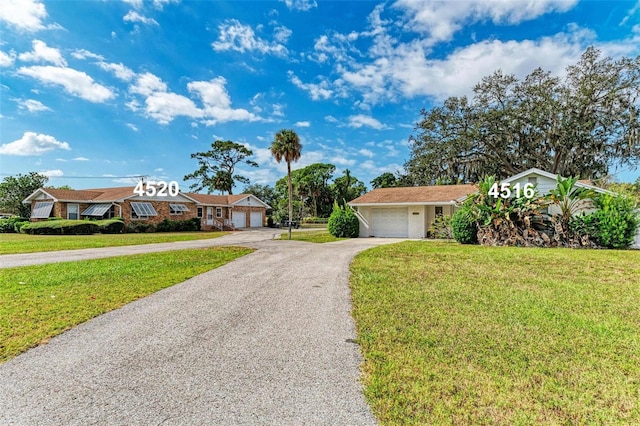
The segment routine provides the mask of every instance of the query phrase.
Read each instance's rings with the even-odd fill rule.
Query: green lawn
[[[4,234],[0,234],[0,254],[28,253],[50,251],[120,246],[194,240],[216,238],[228,234],[224,232],[177,232],[175,233],[148,233],[114,234],[74,235],[66,235],[62,236],[48,235]]]
[[[219,248],[195,249],[107,258],[78,262],[69,262],[23,267],[0,269],[0,363],[32,347],[45,342],[53,336],[87,320],[162,289],[184,281],[199,274],[218,267],[252,251],[246,248],[227,247]]]
[[[352,295],[359,342],[365,357],[363,368],[366,396],[381,424],[640,424],[640,251],[498,248],[427,242],[406,242],[372,249],[358,255],[352,264]]]
[[[339,238],[333,237],[325,228],[324,230],[314,231],[292,231],[292,240],[309,242],[316,243],[322,243],[338,241],[346,239],[347,238]],[[282,229],[282,233],[280,237],[281,240],[288,240],[288,229]]]

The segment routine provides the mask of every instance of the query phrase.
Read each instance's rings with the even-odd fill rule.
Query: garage
[[[382,237],[395,237],[404,238],[408,237],[408,210],[405,206],[400,208],[373,208],[371,212],[371,236]]]
[[[232,223],[235,228],[242,228],[246,227],[246,213],[243,211],[233,211],[232,214]]]
[[[263,219],[262,212],[251,212],[250,215],[250,227],[254,228],[257,227],[262,227],[263,225]]]

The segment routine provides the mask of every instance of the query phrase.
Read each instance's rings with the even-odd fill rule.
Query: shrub
[[[11,233],[15,232],[15,224],[17,223],[28,222],[28,219],[21,217],[16,216],[5,219],[0,219],[0,233]]]
[[[328,222],[328,230],[331,235],[338,238],[356,238],[359,234],[359,223],[357,218],[350,207],[341,207],[336,203],[334,203],[334,207]]]
[[[132,222],[127,225],[126,226],[125,231],[128,233],[138,233],[155,232],[155,227],[153,224],[141,222]]]
[[[630,197],[622,195],[616,196],[605,194],[598,197],[595,202],[598,210],[591,214],[594,216],[593,221],[597,230],[594,238],[598,245],[608,248],[627,248],[632,244],[638,228],[640,224],[640,218],[634,210],[635,206],[634,202]]]
[[[453,238],[458,242],[462,244],[478,244],[476,222],[471,213],[469,204],[465,204],[458,210],[454,214],[451,220],[451,227]]]
[[[452,230],[452,225],[451,227],[452,220],[451,216],[437,216],[432,223],[429,231],[433,238],[448,239],[453,239]]]
[[[88,235],[96,233],[99,231],[99,227],[95,222],[79,220],[56,220],[52,221],[47,221],[30,223],[23,225],[20,232],[36,235]]]
[[[14,223],[14,232],[17,233],[21,233],[21,228],[25,225],[31,222],[27,221],[20,221]]]
[[[102,220],[94,222],[98,224],[100,233],[107,234],[116,234],[123,233],[124,229],[125,229],[125,225],[123,221],[119,219],[110,219],[106,220]]]

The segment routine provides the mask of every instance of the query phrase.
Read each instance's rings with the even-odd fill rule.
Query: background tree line
[[[499,70],[481,80],[474,88],[474,97],[451,97],[432,109],[421,111],[422,120],[418,123],[415,134],[410,137],[411,155],[405,166],[406,174],[399,179],[398,185],[427,185],[439,183],[478,182],[485,176],[493,175],[500,179],[534,167],[556,174],[592,179],[604,178],[614,166],[636,166],[640,159],[640,57],[615,59],[601,56],[600,50],[590,47],[582,55],[577,63],[568,67],[563,77],[552,76],[550,72],[538,68],[522,80]]]

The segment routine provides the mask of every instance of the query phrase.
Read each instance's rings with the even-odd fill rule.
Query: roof
[[[535,174],[546,177],[556,182],[558,175],[536,168],[532,168],[525,171],[510,177],[501,181],[504,182],[512,182],[522,178],[531,174]],[[576,181],[576,186],[590,189],[596,192],[601,193],[613,194],[613,192],[600,188],[596,186],[589,180],[584,179]]]
[[[468,184],[463,185],[447,185],[408,187],[379,188],[371,191],[347,203],[353,205],[380,204],[436,204],[441,203],[452,204],[459,198],[477,191],[477,186]]]
[[[68,202],[104,203],[119,202],[134,196],[134,186],[126,187],[99,188],[82,190],[41,188],[37,190],[24,200],[23,203],[29,203],[34,200],[37,194],[42,193],[55,201]],[[253,197],[262,203],[266,208],[270,207],[252,194],[222,195],[218,195],[191,193],[182,193],[181,191],[180,195],[198,204],[221,206],[227,207],[235,204],[249,197]],[[169,200],[168,201],[175,202],[175,200]]]

